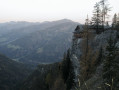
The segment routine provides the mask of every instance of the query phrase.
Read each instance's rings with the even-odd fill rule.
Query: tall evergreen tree
[[[96,32],[98,35],[99,31],[99,30],[101,22],[101,12],[99,3],[96,3],[94,7],[94,10],[92,20],[92,24],[94,29],[96,29]]]
[[[113,38],[110,36],[110,39],[108,41],[108,45],[106,49],[107,53],[106,57],[104,61],[103,70],[103,77],[104,83],[106,86],[106,90],[115,90],[111,88],[116,87],[116,83],[118,70],[119,70],[117,60],[116,62],[115,58],[117,54],[117,49],[115,45],[115,41],[111,39]]]
[[[112,29],[115,29],[117,24],[117,14],[114,14],[114,16],[112,22]]]
[[[102,7],[101,11],[102,21],[101,19],[102,23],[102,27],[104,32],[105,26],[104,28],[106,21],[106,17],[107,19],[109,17],[108,13],[111,9],[109,6],[109,4],[107,4],[107,0],[101,0],[100,3],[100,4]]]
[[[115,14],[112,20],[112,29],[117,30],[118,32],[119,33],[119,15]],[[119,35],[119,34],[118,35]]]
[[[70,69],[69,70],[70,64],[70,58],[69,51],[68,49],[66,57],[64,54],[64,56],[61,68],[62,76],[62,77],[64,81],[65,84],[67,79],[68,78]]]
[[[71,60],[70,62],[70,66],[69,75],[66,82],[66,87],[67,85],[66,90],[70,90],[74,85],[75,84],[74,79],[75,79],[74,68]]]
[[[75,76],[74,71],[73,64],[70,58],[70,52],[68,49],[67,54],[62,63],[61,71],[62,73],[62,77],[64,81],[65,84],[66,82],[66,89],[69,90],[73,87],[74,83]]]

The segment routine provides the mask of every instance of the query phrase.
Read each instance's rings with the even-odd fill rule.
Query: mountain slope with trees
[[[0,54],[0,89],[3,90],[17,90],[17,85],[23,82],[23,81],[32,71],[31,67],[28,65],[28,66],[24,64],[16,62],[10,59],[5,56]]]
[[[64,52],[70,47],[72,38],[72,34],[73,30],[76,26],[78,23],[68,20],[64,20],[66,19],[52,22],[44,23],[39,26],[39,31],[34,32],[16,40],[9,43],[5,45],[0,47],[0,51],[6,55],[10,58],[11,58],[18,61],[22,62],[35,64],[42,63],[48,63],[57,62],[61,61],[63,54],[62,52]],[[43,29],[40,29],[41,28]]]
[[[37,69],[21,84],[20,90],[69,90],[73,87],[75,83],[74,82],[74,70],[72,62],[70,58],[70,53],[68,49],[66,56],[65,54],[63,59],[60,63],[48,64],[44,65],[42,64],[38,65]]]

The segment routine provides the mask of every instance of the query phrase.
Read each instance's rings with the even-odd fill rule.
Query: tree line
[[[119,31],[119,15],[115,14],[112,20],[112,24],[110,26],[109,23],[108,19],[109,17],[109,11],[111,11],[111,8],[107,2],[107,0],[101,0],[101,1],[96,3],[94,7],[93,16],[90,22],[87,16],[86,22],[84,26],[85,27],[84,30],[88,32],[87,33],[86,37],[82,37],[84,38],[82,42],[82,55],[80,59],[80,75],[79,80],[80,78],[80,83],[81,85],[85,84],[85,80],[86,81],[92,77],[95,73],[96,72],[96,68],[101,64],[103,65],[102,77],[103,81],[101,86],[101,90],[118,90],[119,88],[119,71],[118,73],[119,67],[119,59],[118,55],[119,55],[117,46],[116,45],[117,41],[119,36],[118,33],[117,34],[115,40],[112,35],[111,33],[109,40],[108,38],[107,42],[106,49],[104,52],[104,48],[100,47],[100,49],[96,50],[94,50],[94,49],[89,42],[89,41],[94,40],[90,37],[93,36],[90,32],[91,29],[95,30],[97,34],[101,34],[100,33],[105,31],[106,30],[117,30],[117,32]],[[88,90],[88,88],[86,89]]]
[[[105,31],[106,30],[112,29],[115,30],[119,30],[119,15],[118,15],[115,13],[113,18],[112,21],[109,21],[110,16],[109,13],[111,10],[110,3],[109,5],[108,0],[102,0],[98,2],[96,2],[96,4],[94,6],[93,15],[91,19],[89,25],[90,23],[90,28],[93,29],[95,29],[97,34],[98,34]],[[109,23],[112,22],[112,23],[110,26]]]

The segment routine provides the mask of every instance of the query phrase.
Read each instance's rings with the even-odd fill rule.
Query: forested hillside
[[[1,41],[0,51],[4,54],[8,56],[8,57],[21,62],[36,64],[41,63],[50,63],[57,62],[61,61],[61,59],[63,55],[64,52],[70,47],[72,38],[72,34],[73,30],[76,26],[78,23],[69,20],[63,19],[65,20],[53,21],[55,22],[39,23],[41,24],[36,23],[35,25],[31,25],[26,27],[18,28],[14,31],[14,30],[9,33],[7,34],[9,35],[3,35],[1,39],[2,40],[2,38],[10,38],[14,37],[14,39],[4,41]],[[13,34],[17,35],[15,36],[15,38]],[[18,36],[21,35],[23,36]]]
[[[119,90],[119,10],[119,0],[73,0],[1,0],[0,5],[0,58],[0,90]],[[66,17],[68,19],[62,19]],[[50,21],[44,21],[48,19]],[[57,21],[51,21],[55,19]]]
[[[3,55],[0,54],[0,90],[17,90],[17,85],[23,82],[23,80],[27,77],[28,77],[29,74],[32,73],[33,69],[32,70],[31,66],[23,64],[24,63],[19,63],[12,60]]]

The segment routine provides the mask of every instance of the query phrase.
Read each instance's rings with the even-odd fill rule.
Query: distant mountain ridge
[[[12,29],[12,31],[0,37],[0,51],[4,54],[11,58],[21,62],[30,63],[38,64],[39,63],[46,63],[59,62],[62,58],[63,53],[69,48],[71,43],[72,37],[72,33],[75,28],[79,23],[71,21],[71,20],[64,19],[62,20],[55,21],[44,23],[38,23],[29,25],[26,27],[21,27],[16,29]]]

